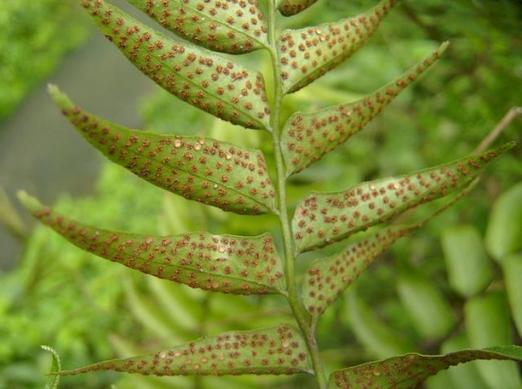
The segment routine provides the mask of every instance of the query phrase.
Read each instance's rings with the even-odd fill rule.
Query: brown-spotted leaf
[[[299,172],[328,153],[346,141],[352,136],[360,131],[388,105],[392,102],[397,95],[414,81],[439,58],[449,43],[444,43],[428,57],[393,81],[364,98],[349,104],[338,105],[311,113],[305,113],[297,112],[290,117],[285,126],[282,136],[282,146],[288,175]]]
[[[384,17],[397,0],[381,0],[374,8],[361,15],[336,22],[295,30],[287,30],[283,32],[279,42],[279,49],[281,60],[284,93],[292,93],[302,88],[323,75],[343,62],[364,45],[377,29]]]
[[[368,237],[350,245],[339,254],[329,257],[318,259],[312,263],[306,273],[303,285],[303,301],[306,308],[313,317],[319,317],[339,296],[349,285],[353,283],[366,268],[381,254],[385,251],[398,239],[414,230],[416,226],[398,226],[391,226],[372,234]]]
[[[334,372],[330,375],[329,389],[415,389],[430,376],[456,365],[476,360],[499,360],[522,361],[522,347],[516,346],[503,346],[476,350],[464,350],[442,355],[423,355],[412,353],[379,361],[367,363]]]
[[[126,0],[148,14],[166,28],[174,32],[182,37],[195,43],[213,50],[233,54],[238,54],[250,52],[268,46],[267,35],[267,24],[261,11],[258,0],[229,1],[215,0]]]
[[[198,137],[186,137],[165,135],[126,128],[103,119],[84,111],[73,103],[55,87],[51,86],[50,93],[64,114],[79,131],[84,138],[112,161],[121,165],[140,177],[160,187],[178,194],[188,199],[194,200],[240,214],[261,214],[273,210],[275,192],[268,172],[263,154],[257,150],[242,149],[233,145],[215,140]]]
[[[281,13],[285,16],[290,16],[298,14],[312,5],[318,1],[316,0],[281,0],[278,6]]]
[[[113,371],[156,376],[197,375],[199,376],[208,375],[214,376],[255,374],[253,375],[287,375],[305,373],[311,374],[312,370],[306,346],[298,330],[288,325],[282,325],[277,327],[262,330],[229,332],[216,336],[198,339],[190,343],[152,354],[124,359],[118,359],[105,361],[72,370],[64,370],[58,373],[62,375],[74,375],[99,371]]]
[[[104,0],[82,0],[83,5],[109,40],[113,42],[134,65],[163,88],[183,100],[222,119],[253,129],[265,129],[269,127],[269,109],[266,98],[264,82],[262,75],[207,51],[191,45],[172,40],[140,22]]]
[[[303,302],[305,307],[315,320],[340,296],[343,291],[356,281],[372,262],[400,238],[424,226],[432,219],[449,208],[466,195],[476,186],[478,178],[468,186],[426,218],[414,224],[404,225],[391,225],[368,235],[345,248],[341,253],[314,261],[307,270],[303,285]]]
[[[363,183],[341,192],[331,193],[315,193],[309,196],[297,206],[293,220],[293,230],[298,252],[310,251],[344,239],[356,232],[366,229],[371,226],[385,222],[407,210],[429,201],[443,197],[471,182],[480,172],[487,163],[514,146],[514,141],[500,147],[480,154],[464,158],[447,164],[398,177],[391,177]]]
[[[256,294],[285,293],[284,279],[281,262],[270,234],[252,237],[245,237],[226,235],[215,235],[208,233],[189,233],[171,236],[152,236],[105,230],[89,226],[63,216],[42,205],[35,199],[22,192],[19,196],[20,200],[29,211],[44,224],[50,227],[79,248],[101,257],[147,274],[187,285],[194,288],[233,294]]]

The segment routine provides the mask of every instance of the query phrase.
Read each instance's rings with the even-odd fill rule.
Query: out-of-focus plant
[[[211,161],[204,173],[208,177],[228,165],[213,155],[229,161],[253,152],[215,141],[188,137],[169,137],[129,130],[97,118],[76,107],[56,89],[52,92],[62,109],[93,143],[111,158],[152,182],[186,197],[238,213],[257,214],[271,211],[280,217],[285,255],[280,262],[272,247],[249,246],[248,238],[182,234],[171,237],[156,238],[98,230],[77,224],[42,208],[35,200],[22,195],[25,204],[45,222],[84,249],[142,271],[204,289],[244,294],[272,292],[285,295],[299,326],[299,330],[286,326],[254,332],[233,332],[141,358],[109,361],[73,371],[79,373],[91,370],[116,370],[158,375],[272,373],[313,372],[320,387],[327,386],[315,338],[316,325],[320,316],[347,286],[351,284],[376,256],[399,238],[424,224],[392,225],[369,233],[339,254],[314,261],[303,277],[303,295],[295,288],[294,255],[330,245],[359,231],[388,220],[421,203],[446,196],[448,191],[459,192],[469,184],[483,163],[496,156],[497,152],[489,152],[438,168],[399,178],[370,182],[341,193],[315,194],[298,204],[292,227],[294,235],[292,240],[284,189],[286,177],[302,170],[364,127],[378,112],[437,59],[444,47],[386,87],[353,104],[331,107],[312,114],[294,114],[280,127],[281,101],[284,94],[296,91],[324,73],[358,48],[375,29],[391,2],[383,2],[369,14],[340,23],[284,32],[278,45],[275,38],[275,2],[267,9],[269,33],[263,43],[263,28],[252,35],[245,33],[245,42],[202,37],[202,30],[230,29],[231,19],[218,28],[203,17],[203,27],[194,25],[195,15],[186,24],[169,24],[167,18],[157,18],[178,33],[218,51],[236,53],[264,47],[272,54],[274,85],[271,117],[263,99],[264,89],[260,81],[240,65],[222,61],[219,57],[180,43],[165,44],[166,38],[156,37],[155,32],[125,16],[117,17],[119,11],[99,1],[85,1],[91,13],[124,52],[158,83],[179,97],[224,119],[251,128],[263,128],[272,133],[278,184],[278,209],[270,199],[274,196],[262,157],[242,164],[241,160],[215,180],[202,178],[198,173]],[[457,363],[477,359],[518,359],[520,350],[514,348],[465,351],[434,357],[411,354],[332,373],[329,385],[334,388],[360,385],[413,387],[430,375]],[[431,288],[409,268],[401,272],[400,293],[408,308],[414,322],[424,336],[440,336],[453,326],[450,310],[435,288]],[[208,263],[207,256],[226,262],[228,257],[241,256],[235,250],[236,239],[243,241],[255,258],[264,256],[271,268],[258,269],[258,261],[251,265],[259,271],[255,283],[248,270]],[[387,338],[386,328],[371,318],[372,312],[353,292],[347,301],[354,333],[357,322],[375,323],[367,328],[359,325],[362,338],[370,339],[369,329]],[[436,326],[421,316],[412,291],[420,288],[418,295],[436,302],[432,314],[439,320]],[[221,78],[245,82],[245,92],[235,97],[233,83],[217,83],[216,95],[206,90]],[[283,13],[288,14],[305,8],[314,2],[282,1],[279,5]],[[222,359],[211,351],[222,347],[238,350]],[[248,178],[240,168],[249,168],[250,162],[259,177]],[[172,248],[174,256],[182,254],[171,273],[172,259],[166,252]],[[177,76],[163,72],[163,62],[176,68]],[[353,40],[344,47],[342,29]],[[409,345],[401,346],[394,348],[400,352],[411,350]],[[154,17],[153,2],[144,6]],[[209,14],[223,23],[218,11]],[[194,161],[194,154],[209,154]],[[244,191],[244,178],[252,190]],[[210,76],[205,67],[216,68]],[[250,13],[258,12],[252,2]],[[279,282],[284,272],[286,284]],[[140,255],[148,251],[148,259]],[[274,272],[279,265],[285,268]],[[172,150],[169,157],[164,150]]]
[[[111,333],[129,334],[138,332],[139,324],[131,320],[121,320],[116,312],[124,313],[127,309],[121,286],[113,281],[124,277],[125,270],[113,267],[106,263],[93,260],[92,256],[65,242],[53,232],[39,225],[27,238],[24,245],[24,251],[17,269],[0,274],[0,336],[3,340],[0,346],[0,388],[41,388],[47,368],[47,354],[37,350],[40,344],[51,344],[58,348],[65,359],[81,364],[86,363],[94,358],[107,358],[113,355],[107,339]],[[116,165],[107,165],[101,175],[94,196],[73,202],[68,196],[62,196],[56,204],[56,208],[82,218],[109,221],[115,225],[140,232],[156,230],[163,196],[160,190],[145,184]],[[113,378],[87,376],[77,384],[83,387],[106,387]],[[134,193],[140,193],[139,199],[135,199]],[[71,280],[75,287],[69,287]],[[40,370],[43,375],[34,374]]]
[[[41,0],[35,1],[3,0],[0,9],[0,74],[0,120],[5,118],[13,110],[34,84],[49,74],[56,66],[58,62],[66,52],[75,47],[85,39],[87,35],[86,26],[77,15],[74,2],[59,0]]]

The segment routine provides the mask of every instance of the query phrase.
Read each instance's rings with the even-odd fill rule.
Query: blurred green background
[[[118,167],[107,163],[75,134],[45,96],[45,82],[54,81],[87,109],[128,126],[139,126],[167,133],[202,134],[271,152],[269,139],[259,132],[239,130],[192,108],[156,88],[94,30],[75,0],[3,0],[0,5],[0,262],[0,388],[42,388],[51,360],[38,346],[47,343],[59,352],[66,367],[163,348],[206,334],[215,334],[225,330],[254,328],[292,320],[283,300],[275,297],[233,297],[207,293],[148,277],[83,253],[46,228],[33,224],[14,200],[16,190],[25,188],[66,214],[97,226],[135,232],[169,234],[206,229],[216,233],[252,234],[278,231],[274,218],[235,216],[193,203],[150,186]],[[287,100],[286,111],[307,110],[357,99],[388,82],[435,48],[443,40],[451,40],[452,46],[439,64],[391,105],[361,133],[320,162],[291,180],[290,201],[294,204],[312,190],[338,190],[366,179],[404,173],[454,159],[471,152],[512,106],[522,105],[522,4],[518,1],[427,0],[421,2],[403,0],[385,21],[376,36],[346,64]],[[319,337],[328,370],[408,351],[431,353],[502,344],[521,344],[522,324],[522,165],[520,145],[487,171],[476,191],[412,237],[400,242],[371,268],[320,321]],[[63,379],[62,388],[260,388],[307,388],[307,378],[184,378],[158,379],[110,374],[95,374]],[[439,374],[425,384],[427,388],[522,388],[517,365],[505,362],[472,363]],[[376,2],[369,0],[320,0],[317,5],[295,18],[280,20],[288,27],[311,25],[358,13]],[[517,119],[503,133],[497,143],[520,138],[522,119]],[[249,65],[268,69],[268,59],[261,54],[241,57]],[[302,270],[324,250],[298,259],[298,268]],[[131,10],[123,0],[114,2]]]

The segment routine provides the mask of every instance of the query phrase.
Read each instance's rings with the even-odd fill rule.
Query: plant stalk
[[[286,173],[280,141],[281,128],[280,117],[283,94],[279,53],[277,48],[276,25],[276,0],[268,0],[268,15],[270,52],[273,72],[274,92],[271,119],[271,132],[277,172],[277,187],[279,219],[283,235],[285,276],[288,294],[287,299],[297,322],[304,336],[312,362],[315,375],[320,389],[327,389],[327,382],[315,337],[315,332],[312,327],[310,317],[299,300],[295,279],[295,251],[293,245],[293,236],[288,214],[286,195]]]

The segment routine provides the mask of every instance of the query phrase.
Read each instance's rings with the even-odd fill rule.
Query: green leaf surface
[[[397,286],[398,294],[403,305],[408,312],[416,329],[424,339],[438,339],[448,334],[455,324],[455,318],[450,306],[446,299],[431,281],[412,269],[400,272],[397,282]]]
[[[213,50],[233,54],[245,53],[268,46],[267,35],[267,24],[261,11],[257,0],[241,1],[199,0],[126,0],[148,14],[166,28],[186,39],[195,43]]]
[[[418,387],[426,378],[455,365],[479,359],[484,360],[505,360],[522,361],[522,347],[514,346],[503,346],[477,350],[464,350],[444,355],[437,355],[431,356],[412,353],[380,361],[367,363],[334,372],[330,378],[329,388],[350,389],[413,389]],[[494,386],[496,388],[506,388],[502,386]]]
[[[494,345],[507,345],[513,343],[513,336],[509,308],[506,296],[504,291],[499,290],[490,292],[484,295],[468,300],[464,307],[465,319],[465,325],[471,347],[477,348],[490,347]],[[521,389],[522,383],[516,364],[512,362],[493,363],[478,362],[479,373],[487,384],[492,388],[513,389]]]
[[[435,375],[428,378],[425,383],[425,389],[461,389],[454,386],[452,382],[450,375],[449,377],[448,371],[441,371]]]
[[[493,269],[492,264],[486,253],[479,231],[473,225],[459,225],[445,228],[442,233],[441,240],[450,286],[461,295],[466,297],[470,297],[482,291],[493,280]]]
[[[433,214],[417,223],[409,225],[392,225],[372,233],[346,247],[341,253],[314,261],[307,270],[303,284],[303,302],[307,310],[315,320],[340,296],[343,291],[357,280],[362,273],[381,254],[400,238],[416,230],[421,228],[433,218],[447,209],[471,191],[477,185],[475,181],[434,212]],[[447,317],[447,313],[439,305],[436,313]],[[430,320],[435,320],[430,316]]]
[[[317,0],[281,0],[278,6],[279,11],[285,16],[292,16],[297,14],[301,12],[317,2]]]
[[[508,256],[502,260],[502,266],[507,293],[513,319],[517,328],[519,336],[522,336],[522,254]]]
[[[335,242],[342,240],[359,231],[364,230],[373,225],[385,222],[409,209],[430,201],[443,197],[467,184],[478,175],[484,166],[489,162],[514,146],[513,142],[475,156],[460,159],[451,163],[428,169],[422,170],[412,174],[396,177],[391,177],[363,183],[341,192],[331,193],[314,193],[297,205],[293,220],[293,230],[298,252],[303,252],[322,247]]]
[[[310,314],[317,318],[344,292],[377,257],[389,248],[396,240],[412,231],[416,226],[398,226],[388,227],[350,245],[339,254],[314,261],[307,270],[303,284],[303,303]]]
[[[288,93],[293,93],[314,81],[343,62],[364,45],[377,29],[381,21],[397,0],[381,0],[376,6],[365,13],[355,17],[341,20],[337,22],[324,24],[297,30],[286,30],[282,33],[278,47],[281,57],[283,92]]]
[[[282,148],[288,175],[296,173],[302,170],[348,140],[352,136],[360,131],[388,105],[407,87],[434,63],[438,60],[449,44],[444,43],[428,57],[421,62],[404,73],[395,80],[366,97],[352,103],[333,106],[316,112],[308,113],[297,112],[290,117],[283,130],[282,137]]]
[[[140,22],[116,7],[103,0],[83,0],[83,4],[89,14],[109,40],[115,44],[134,65],[163,88],[183,100],[220,118],[248,128],[259,129],[269,128],[269,109],[266,99],[264,80],[260,73],[251,71],[238,64],[194,46],[172,40]]]
[[[358,342],[365,346],[368,352],[378,358],[386,358],[411,351],[416,348],[407,338],[396,332],[391,328],[375,314],[374,309],[359,297],[356,289],[351,289],[347,297],[345,304],[347,314],[348,322]]]
[[[228,235],[215,235],[203,232],[160,237],[126,233],[94,228],[65,217],[41,205],[38,201],[21,192],[19,196],[21,201],[42,223],[46,224],[72,243],[85,250],[109,260],[157,277],[188,285],[189,287],[234,294],[254,294],[285,293],[282,266],[270,234],[253,237],[243,237]]]
[[[227,332],[217,336],[198,339],[188,344],[152,354],[124,359],[118,359],[105,361],[72,370],[62,370],[60,375],[74,375],[97,371],[111,371],[160,376],[189,375],[203,375],[288,374],[311,373],[311,365],[308,356],[306,346],[298,330],[288,325],[282,325],[277,327],[263,330]]]
[[[489,252],[496,260],[500,261],[509,254],[513,254],[522,249],[522,183],[519,183],[501,195],[496,201],[491,212],[486,233],[486,246]]]
[[[273,210],[275,192],[268,172],[264,156],[259,150],[242,149],[233,145],[215,140],[198,137],[186,137],[166,135],[138,130],[134,130],[115,124],[84,111],[77,106],[55,87],[50,87],[50,92],[57,105],[85,139],[112,161],[125,167],[138,176],[160,187],[190,199],[240,214],[262,214]]]

